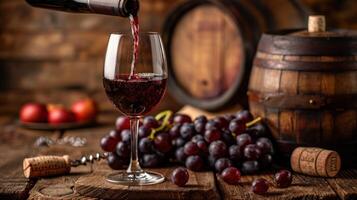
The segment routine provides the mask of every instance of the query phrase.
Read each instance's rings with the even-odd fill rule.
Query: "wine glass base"
[[[162,182],[166,179],[165,178],[162,174],[154,172],[146,171],[141,172],[137,173],[130,173],[123,171],[125,172],[115,172],[107,175],[106,180],[111,183],[123,185],[150,185],[157,184]]]

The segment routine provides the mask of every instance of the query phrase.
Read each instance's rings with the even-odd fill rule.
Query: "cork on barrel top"
[[[325,16],[321,15],[311,15],[313,16],[309,16],[308,23],[308,32],[323,32],[327,29],[326,28]]]

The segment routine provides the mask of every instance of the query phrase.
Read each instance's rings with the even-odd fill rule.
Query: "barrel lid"
[[[307,30],[302,29],[288,30],[284,30],[276,32],[268,32],[263,34],[258,47],[258,51],[260,51],[272,54],[293,55],[319,56],[324,55],[329,55],[333,56],[342,55],[357,55],[357,31],[340,29],[334,29],[326,31],[325,20],[324,16],[309,16],[309,22]]]

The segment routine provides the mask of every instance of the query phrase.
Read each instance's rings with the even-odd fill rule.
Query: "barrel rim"
[[[247,70],[245,69],[246,63],[249,59],[246,58],[250,56],[252,58],[253,54],[250,50],[252,47],[243,44],[242,48],[245,51],[242,51],[242,63],[238,74],[234,82],[232,87],[225,91],[224,94],[219,96],[220,97],[205,100],[192,97],[185,89],[181,87],[179,82],[177,80],[172,68],[172,61],[170,55],[167,56],[168,68],[169,76],[168,85],[171,90],[170,94],[172,94],[179,102],[184,103],[190,103],[190,104],[204,109],[211,110],[215,110],[224,106],[229,102],[232,101],[233,97],[238,93],[240,88],[244,82],[244,76]],[[175,27],[180,20],[187,12],[192,10],[198,6],[206,4],[209,5],[213,5],[222,10],[231,17],[231,18],[237,26],[236,30],[241,37],[244,43],[245,37],[239,28],[240,23],[237,17],[232,14],[232,11],[220,2],[212,0],[197,0],[187,2],[176,8],[166,20],[164,24],[163,33],[166,33],[163,38],[164,44],[167,50],[167,54],[171,54],[171,49],[172,39],[175,31]]]
[[[353,39],[357,39],[357,32],[354,36],[336,35],[332,35],[326,36],[320,35],[322,36],[305,37],[298,35],[288,35],[295,32],[303,31],[307,30],[303,28],[293,28],[291,29],[284,29],[273,31],[267,31],[262,34],[262,36],[266,35],[267,36],[284,37],[303,38],[315,39],[324,38],[342,38]],[[342,29],[329,29],[328,33],[329,32],[340,32],[344,31],[347,32],[351,31],[355,31],[356,30]]]
[[[349,55],[357,55],[357,36],[337,36],[315,37],[303,37],[296,35],[288,35],[286,34],[297,32],[305,29],[285,29],[277,31],[267,32],[263,34],[259,42],[257,50],[260,51],[272,54],[293,55],[297,55],[326,56]],[[334,29],[340,31],[345,29]]]

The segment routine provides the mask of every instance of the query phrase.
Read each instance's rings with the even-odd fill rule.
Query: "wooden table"
[[[280,189],[270,188],[269,194],[262,196],[253,194],[250,190],[251,181],[259,176],[271,180],[273,175],[267,174],[256,176],[243,176],[241,184],[237,185],[228,185],[212,172],[190,172],[190,178],[187,187],[178,187],[167,181],[161,184],[143,187],[121,186],[107,183],[104,179],[105,174],[111,172],[104,160],[93,166],[92,174],[89,167],[81,167],[74,169],[70,175],[30,180],[24,177],[22,171],[22,158],[39,155],[60,155],[67,154],[74,158],[78,158],[82,155],[100,151],[99,144],[99,139],[113,127],[115,115],[101,115],[99,119],[99,125],[95,127],[68,131],[63,134],[56,132],[33,131],[18,127],[11,116],[0,117],[0,199],[124,199],[243,199],[281,199],[285,200],[294,199],[350,199],[357,199],[357,169],[343,170],[337,178],[317,178],[295,174],[292,186],[286,189]],[[66,145],[55,145],[48,147],[34,147],[33,144],[36,138],[44,135],[54,139],[66,136],[75,136],[84,137],[89,141],[85,147],[73,147]],[[153,169],[169,177],[173,168]]]

